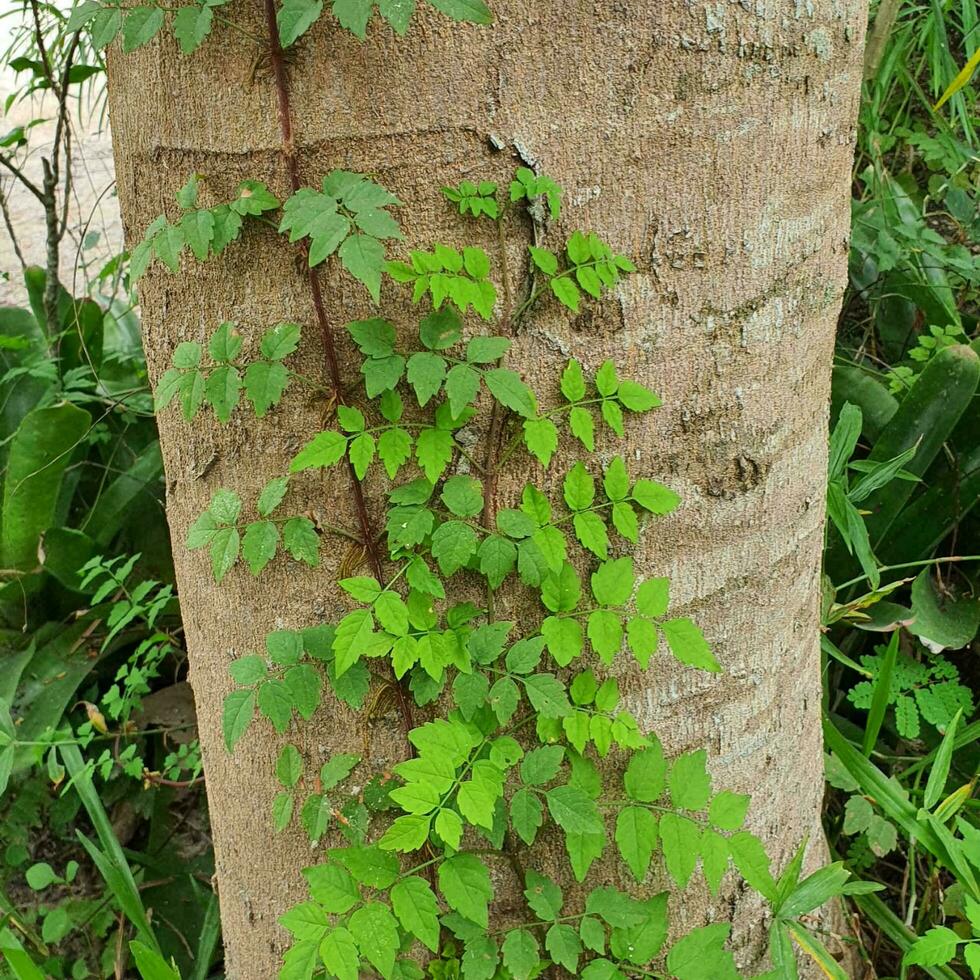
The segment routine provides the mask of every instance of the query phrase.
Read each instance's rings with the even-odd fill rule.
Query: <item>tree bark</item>
[[[822,781],[818,615],[829,384],[834,328],[846,267],[851,156],[866,6],[861,0],[769,0],[698,4],[673,0],[539,2],[496,0],[492,28],[453,25],[437,14],[417,15],[406,39],[376,21],[361,44],[325,15],[289,58],[287,72],[299,173],[308,186],[337,166],[371,174],[406,202],[399,215],[410,247],[427,247],[435,240],[496,246],[479,223],[463,224],[441,198],[438,187],[465,179],[509,179],[515,165],[527,164],[555,178],[567,191],[562,222],[545,228],[507,221],[508,268],[519,291],[526,244],[535,236],[555,247],[576,227],[596,231],[640,267],[608,300],[577,317],[550,309],[518,338],[510,362],[534,385],[551,391],[567,355],[594,367],[607,357],[660,392],[665,407],[632,423],[627,450],[632,473],[665,481],[683,496],[682,508],[650,531],[636,556],[638,573],[670,575],[674,610],[698,620],[724,667],[722,676],[701,675],[661,657],[648,674],[622,672],[625,705],[674,752],[707,746],[716,787],[753,794],[750,822],[781,863],[806,834],[819,840]],[[298,870],[318,860],[301,831],[272,833],[273,762],[283,740],[258,722],[230,757],[221,740],[221,712],[231,658],[261,649],[266,631],[334,621],[348,609],[334,582],[345,548],[330,543],[316,572],[279,558],[256,580],[241,566],[216,588],[206,554],[184,549],[186,530],[220,486],[236,489],[248,503],[323,423],[323,404],[295,389],[263,421],[240,409],[227,427],[205,414],[189,427],[171,407],[159,417],[175,560],[198,713],[214,836],[228,977],[265,979],[276,975],[285,936],[275,918],[306,893]],[[195,55],[183,57],[169,37],[110,60],[110,106],[121,208],[130,246],[195,170],[215,202],[229,199],[242,178],[264,179],[281,197],[289,193],[274,81],[262,48],[220,26]],[[158,379],[180,340],[204,341],[222,320],[237,320],[248,345],[279,320],[294,320],[305,327],[297,371],[322,375],[323,357],[307,277],[294,249],[269,229],[252,227],[220,257],[201,265],[187,260],[177,277],[153,266],[140,285],[143,327],[151,378]],[[311,764],[337,751],[367,751],[380,763],[399,761],[404,743],[395,716],[365,724],[345,708],[327,702],[298,738]],[[352,397],[360,390],[356,359],[342,326],[372,312],[362,288],[332,266],[322,277],[326,309],[339,343],[342,376]],[[693,926],[710,916],[733,919],[741,964],[756,962],[762,933],[758,904],[729,892],[730,903],[689,897],[671,910]],[[307,477],[290,490],[291,509],[356,529],[346,474],[338,467],[325,477]],[[418,322],[389,282],[380,307],[407,335]],[[260,3],[221,7],[254,35],[266,34]],[[384,512],[380,486],[367,483],[368,506],[378,527]],[[499,505],[507,506],[522,480],[500,486]],[[576,451],[563,444],[555,485]],[[601,445],[600,460],[621,450]]]

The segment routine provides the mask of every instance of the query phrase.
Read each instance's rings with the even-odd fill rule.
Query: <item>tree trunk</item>
[[[374,175],[406,203],[399,214],[410,248],[485,234],[473,223],[463,227],[439,195],[439,187],[466,179],[509,180],[515,165],[527,164],[556,179],[567,190],[561,227],[548,227],[543,242],[556,246],[575,227],[596,231],[639,266],[609,300],[576,317],[553,310],[518,339],[510,361],[533,383],[552,388],[567,355],[595,367],[607,356],[661,393],[665,407],[635,422],[628,434],[631,469],[676,488],[684,504],[650,533],[636,557],[638,572],[671,576],[673,607],[700,622],[725,673],[706,676],[662,659],[648,674],[624,672],[620,685],[643,730],[656,730],[670,752],[707,746],[716,787],[753,794],[750,822],[781,862],[806,834],[819,840],[822,781],[818,616],[827,408],[834,329],[847,258],[849,178],[866,4],[825,0],[693,4],[676,0],[539,3],[528,0],[495,0],[493,27],[458,26],[426,11],[402,39],[377,22],[361,44],[325,15],[295,50],[287,69],[300,174],[310,186],[337,166]],[[228,977],[266,979],[276,974],[285,937],[275,917],[306,894],[299,869],[318,860],[301,831],[272,833],[273,762],[283,741],[259,723],[229,756],[221,739],[221,710],[231,658],[260,649],[266,631],[336,621],[348,608],[335,585],[341,547],[315,572],[279,558],[256,580],[240,565],[216,588],[206,554],[184,549],[185,532],[218,487],[234,487],[248,504],[323,422],[323,405],[292,389],[281,406],[259,422],[242,410],[224,427],[205,414],[189,427],[172,407],[159,417],[176,566],[198,713],[215,845]],[[229,199],[242,178],[262,179],[282,197],[289,193],[274,83],[261,48],[219,26],[196,54],[183,57],[169,37],[110,59],[110,105],[122,214],[131,247],[193,171],[216,202]],[[152,380],[158,379],[181,340],[204,341],[222,320],[237,320],[248,344],[279,320],[305,326],[297,370],[316,377],[324,363],[306,275],[293,248],[269,229],[253,227],[218,258],[201,265],[185,259],[179,276],[153,266],[141,283],[143,329]],[[346,708],[325,704],[301,737],[310,763],[347,750],[397,762],[403,744],[396,719],[379,719],[366,730]],[[339,341],[343,376],[354,398],[360,388],[356,359],[341,325],[372,312],[361,287],[332,267],[322,275],[327,312]],[[290,489],[291,510],[356,528],[346,474],[339,468]],[[734,894],[731,904],[689,899],[673,912],[698,925],[710,914],[733,918],[744,964],[757,958],[761,933],[758,906]],[[532,228],[514,219],[506,225],[510,274],[517,281]],[[256,36],[266,34],[261,3],[220,7]],[[388,284],[381,309],[408,332],[419,314],[405,315],[401,289]],[[368,483],[368,502],[376,523],[382,518],[381,488]]]

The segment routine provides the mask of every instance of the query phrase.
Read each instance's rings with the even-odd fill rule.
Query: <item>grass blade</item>
[[[894,630],[884,654],[878,676],[875,682],[871,705],[865,728],[862,750],[865,756],[869,758],[877,742],[890,699],[892,674],[897,657],[899,642],[899,630]]]
[[[947,781],[951,764],[956,731],[962,714],[962,708],[959,708],[950,722],[937,752],[935,761],[930,771],[924,794],[924,807],[929,810],[939,801]]]
[[[76,744],[64,743],[59,745],[59,751],[71,778],[71,782],[83,803],[104,850],[100,850],[79,831],[78,836],[112,891],[124,913],[137,930],[142,941],[159,954],[159,946],[147,916],[133,875],[79,750]]]

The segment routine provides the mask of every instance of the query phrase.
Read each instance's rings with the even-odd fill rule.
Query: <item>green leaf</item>
[[[638,544],[639,534],[639,526],[636,513],[630,503],[623,501],[615,503],[612,509],[612,521],[614,526],[621,535],[634,544]]]
[[[632,617],[627,624],[627,639],[629,646],[641,668],[645,670],[648,666],[650,658],[656,653],[658,643],[658,636],[655,626],[651,621],[641,617]]]
[[[358,479],[363,480],[375,456],[376,450],[376,443],[373,435],[367,432],[362,432],[351,441],[348,452],[350,461]]]
[[[287,744],[281,749],[275,765],[275,774],[280,783],[287,788],[291,788],[296,785],[303,772],[303,760],[298,750],[292,744]]]
[[[572,784],[553,788],[546,793],[546,797],[549,813],[558,825],[567,832],[588,834],[603,832],[603,822],[595,803],[583,790]]]
[[[596,601],[602,605],[619,606],[624,605],[629,599],[632,592],[635,579],[632,558],[628,556],[602,563],[591,578],[592,591]]]
[[[573,713],[573,709],[569,702],[563,685],[553,674],[535,674],[523,679],[527,696],[533,707],[545,718],[561,718]]]
[[[346,326],[359,350],[366,356],[376,358],[387,357],[394,353],[396,338],[396,331],[394,326],[388,321],[382,318],[372,318],[370,319],[350,322]]]
[[[225,423],[229,421],[234,410],[239,403],[242,384],[241,376],[235,367],[224,365],[216,368],[207,376],[204,386],[206,400],[211,404],[219,421]]]
[[[514,673],[529,673],[538,666],[544,647],[544,638],[540,636],[524,638],[513,645],[506,656],[506,666],[508,671]]]
[[[466,360],[471,363],[478,364],[493,363],[499,360],[510,348],[512,343],[508,338],[493,336],[476,336],[471,339],[467,345],[466,354]]]
[[[397,922],[386,904],[373,901],[354,911],[347,923],[348,928],[356,943],[362,956],[377,968],[383,976],[389,976],[393,969],[399,945],[399,934]]]
[[[529,246],[529,250],[534,265],[548,276],[554,276],[558,270],[558,260],[554,253],[548,249],[534,246]],[[583,395],[569,396],[569,400],[574,400],[583,397],[584,391]]]
[[[492,22],[492,16],[489,9],[483,0],[429,0],[431,5],[454,20],[470,22],[478,24],[488,24]]]
[[[590,452],[595,451],[595,422],[594,418],[589,410],[581,407],[573,407],[569,413],[569,425],[572,433],[586,448]]]
[[[556,920],[561,914],[563,903],[563,894],[560,887],[547,877],[532,869],[526,872],[526,887],[524,894],[531,910],[542,920],[547,921]]]
[[[507,933],[502,946],[503,963],[516,980],[527,980],[536,969],[540,958],[540,951],[537,941],[531,933],[524,929],[515,929]]]
[[[586,903],[586,911],[590,914],[597,915],[614,928],[627,928],[642,924],[647,918],[646,911],[640,904],[625,894],[611,887],[597,887],[589,893]]]
[[[666,786],[667,767],[662,748],[658,740],[651,747],[633,755],[630,760],[624,778],[625,789],[629,798],[638,802],[653,803],[660,798]]]
[[[633,412],[645,412],[662,404],[661,400],[653,391],[638,383],[628,380],[620,381],[616,395],[624,407]]]
[[[524,842],[530,846],[534,842],[538,830],[543,823],[543,807],[539,798],[532,792],[526,789],[520,789],[513,795],[510,805],[511,822],[515,830]]]
[[[314,525],[307,517],[297,517],[289,519],[284,525],[282,531],[283,546],[293,558],[315,568],[319,563],[319,538]]]
[[[732,928],[728,923],[717,923],[693,930],[673,945],[667,957],[667,966],[670,974],[678,980],[738,980],[742,976],[736,968],[732,954],[723,948]]]
[[[338,623],[333,645],[336,675],[339,678],[361,658],[363,652],[368,649],[374,632],[374,621],[370,611],[365,609],[360,609],[348,614]]]
[[[959,936],[951,929],[941,926],[929,928],[924,935],[916,940],[905,955],[902,962],[906,965],[937,966],[948,963],[955,957],[959,942]]]
[[[410,876],[396,883],[391,889],[390,896],[395,914],[404,929],[419,940],[433,952],[438,952],[440,928],[438,918],[438,907],[435,895],[429,885],[422,877]]]
[[[267,677],[267,669],[264,659],[257,655],[250,655],[232,661],[229,665],[229,673],[238,684],[244,686],[252,686]]]
[[[577,462],[568,473],[565,478],[563,486],[563,493],[565,501],[570,509],[574,511],[580,511],[588,509],[592,504],[595,498],[595,485],[593,479],[581,462]]]
[[[637,590],[636,599],[637,608],[643,615],[658,618],[666,613],[669,601],[669,578],[651,578],[643,581]]]
[[[504,368],[494,368],[484,373],[483,377],[489,391],[498,402],[526,419],[533,419],[537,413],[536,399],[530,388],[523,382],[515,371]]]
[[[744,822],[750,800],[748,795],[734,793],[729,791],[722,791],[712,800],[709,812],[709,821],[719,829],[727,831],[737,831]]]
[[[415,391],[418,399],[419,405],[424,407],[432,397],[439,393],[446,376],[446,361],[439,355],[428,352],[419,352],[411,356],[407,363],[407,380]]]
[[[236,690],[227,695],[223,704],[222,727],[225,744],[229,752],[233,751],[235,746],[247,729],[254,715],[256,700],[255,692],[251,690]]]
[[[158,952],[138,940],[133,940],[129,943],[137,969],[142,980],[180,980],[180,976],[166,961]],[[3,950],[5,958],[14,970],[14,975],[21,980],[34,980],[35,976],[39,980],[43,975],[39,972],[29,972],[18,970],[13,951],[8,948]],[[53,918],[50,912],[45,919],[44,926],[48,926],[48,920]],[[54,938],[46,935],[43,938],[50,942]],[[62,937],[58,937],[53,941],[60,941]]]
[[[268,410],[279,402],[289,382],[289,371],[280,363],[276,362],[257,361],[250,363],[246,369],[243,381],[246,397],[252,402],[256,416],[260,418],[264,417]]]
[[[357,886],[349,872],[338,864],[330,862],[304,869],[302,873],[307,882],[312,899],[322,907],[325,912],[332,914],[343,914],[355,906],[361,900]]]
[[[446,306],[441,309],[430,313],[420,321],[419,336],[424,346],[430,350],[444,350],[450,348],[460,341],[462,333],[462,321],[458,313],[452,307]]]
[[[955,738],[957,727],[962,715],[962,707],[956,712],[946,729],[943,739],[937,751],[935,759],[930,770],[923,798],[923,806],[927,809],[931,809],[940,799],[944,791],[950,769],[955,742]]]
[[[340,25],[351,32],[361,40],[365,38],[367,24],[370,19],[374,4],[372,0],[332,0],[332,10]]]
[[[8,448],[3,485],[2,528],[0,539],[4,568],[33,569],[38,562],[38,549],[43,532],[56,525],[56,513],[66,471],[73,458],[75,449],[81,446],[92,420],[89,413],[67,402],[53,406],[31,410],[21,421]]]
[[[212,572],[216,582],[220,583],[236,562],[238,558],[240,545],[240,538],[238,530],[233,527],[225,527],[217,530],[212,536],[210,549]]]
[[[274,558],[279,542],[279,533],[275,524],[270,521],[262,521],[249,524],[246,528],[241,544],[241,550],[242,556],[248,565],[253,576],[258,576],[266,565]]]
[[[523,424],[525,443],[529,452],[546,468],[549,464],[558,446],[558,431],[555,425],[549,418],[527,419]]]
[[[322,14],[323,5],[322,0],[283,0],[277,14],[277,22],[281,45],[288,48],[311,27]]]
[[[320,699],[320,676],[316,669],[310,664],[301,664],[289,668],[284,675],[284,681],[290,693],[294,710],[305,720],[309,720],[319,705]]]
[[[706,806],[711,792],[711,780],[706,768],[707,752],[702,749],[683,754],[673,761],[668,782],[672,801],[675,807],[693,811],[700,811]]]
[[[258,704],[260,712],[270,721],[277,732],[281,734],[287,730],[292,715],[293,705],[292,692],[285,682],[275,679],[264,681],[258,688]]]
[[[577,314],[579,309],[581,294],[574,281],[567,276],[559,276],[551,279],[550,284],[553,293],[562,305]]]
[[[548,650],[559,666],[566,666],[583,652],[584,644],[584,634],[580,624],[576,619],[550,616],[543,621],[541,629],[547,644]]]
[[[541,587],[541,599],[546,608],[555,613],[564,612],[570,612],[576,609],[581,596],[581,582],[575,569],[569,562],[564,562],[559,571],[550,573],[544,580]]]
[[[746,882],[771,901],[776,897],[776,886],[769,869],[769,860],[761,841],[753,835],[743,830],[729,837],[729,844],[733,861]]]
[[[508,574],[514,569],[517,557],[517,549],[513,542],[499,535],[494,534],[485,538],[478,550],[478,554],[481,573],[485,575],[491,587],[495,589],[499,587]]]
[[[127,14],[123,26],[123,52],[129,53],[151,40],[164,24],[164,9],[154,6],[144,6],[130,9]]]
[[[454,417],[459,417],[466,407],[474,402],[479,391],[480,379],[479,373],[467,364],[457,364],[447,373],[445,381],[445,393],[449,400],[450,410]]]
[[[214,234],[214,218],[210,211],[191,211],[183,215],[180,222],[180,229],[185,242],[189,245],[194,256],[200,261],[207,259]]]
[[[375,303],[380,302],[380,289],[381,275],[384,268],[384,246],[375,238],[362,234],[354,234],[347,238],[340,247],[338,255],[345,269],[366,286]]]
[[[527,785],[542,785],[554,779],[557,774],[563,760],[565,751],[562,746],[544,746],[527,753],[522,762],[520,772],[521,780]]]
[[[321,941],[319,947],[319,955],[324,963],[330,963],[330,973],[340,980],[358,980],[360,960],[358,949],[353,936],[346,928],[336,927],[327,932]]]
[[[608,558],[609,538],[606,525],[601,516],[594,511],[585,511],[574,515],[573,526],[577,540],[589,551],[599,558],[604,560]]]
[[[481,482],[469,476],[455,476],[450,478],[445,482],[440,498],[453,515],[464,517],[473,517],[478,515],[482,512],[484,505],[483,488]]]
[[[572,927],[566,924],[560,924],[556,923],[549,928],[545,940],[546,949],[554,962],[563,967],[573,976],[579,975],[578,962],[582,949],[578,936]]]
[[[337,431],[325,431],[320,433],[304,446],[302,450],[293,458],[290,464],[290,472],[294,473],[313,468],[329,467],[336,464],[346,454],[348,438]]]
[[[469,525],[456,521],[450,521],[439,526],[432,536],[431,553],[436,560],[443,575],[449,577],[461,568],[466,566],[476,552],[478,544],[478,535]]]
[[[347,869],[359,883],[375,889],[387,889],[398,879],[401,867],[396,856],[387,853],[374,846],[354,846],[334,849],[328,853]]]
[[[697,824],[685,817],[680,816],[672,812],[667,812],[660,817],[660,836],[667,871],[678,888],[685,888],[697,863],[701,836],[701,832]]]
[[[279,228],[280,232],[289,231],[289,241],[295,242],[307,236],[310,240],[308,261],[310,268],[318,265],[336,251],[339,245],[351,240],[347,236],[350,230],[350,221],[337,211],[336,201],[328,196],[309,188],[302,188],[286,200],[283,205],[283,215]]]
[[[278,324],[270,330],[264,334],[260,342],[260,348],[262,356],[270,360],[282,360],[298,348],[301,334],[300,325],[290,322],[284,322]]]
[[[416,438],[416,458],[427,480],[434,484],[441,477],[452,458],[454,445],[452,433],[443,429],[423,429]]]
[[[438,870],[439,888],[447,904],[461,915],[485,929],[488,927],[488,904],[494,893],[486,867],[477,856],[466,853],[459,853],[447,859],[440,864]]]
[[[627,807],[621,810],[617,818],[615,839],[621,855],[638,882],[642,882],[647,874],[657,840],[657,822],[650,810],[639,807]]]
[[[195,51],[211,32],[213,20],[213,9],[208,6],[199,7],[195,5],[180,8],[174,16],[172,24],[172,30],[183,54],[188,55]]]
[[[632,492],[633,500],[647,511],[660,516],[670,513],[679,505],[680,497],[673,491],[662,485],[646,479],[640,479],[634,484]]]
[[[711,672],[720,672],[721,668],[697,625],[687,618],[679,618],[661,623],[660,625],[671,651],[677,660],[684,664]]]

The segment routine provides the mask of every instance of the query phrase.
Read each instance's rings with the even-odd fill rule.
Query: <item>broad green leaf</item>
[[[123,26],[123,52],[128,53],[145,44],[156,35],[164,23],[164,9],[154,6],[142,6],[130,9],[127,14]]]
[[[658,833],[656,820],[652,812],[644,807],[624,807],[617,816],[615,839],[621,855],[638,882],[642,882],[646,876],[656,844]]]
[[[254,715],[256,700],[255,692],[251,690],[236,690],[226,696],[223,706],[222,728],[225,744],[229,752],[233,751],[235,746],[247,729]]]
[[[558,825],[567,832],[578,833],[597,833],[602,831],[603,825],[601,817],[595,803],[578,786],[566,785],[553,788],[546,793],[546,797],[549,813]]]
[[[524,929],[514,929],[507,933],[502,946],[503,963],[516,980],[527,980],[537,968],[540,956],[540,950],[537,941],[531,933]]]
[[[362,956],[378,969],[383,976],[389,976],[393,969],[399,946],[399,934],[397,921],[386,904],[379,902],[371,902],[354,911],[347,922],[347,926],[357,945]]]
[[[92,421],[89,413],[67,402],[55,406],[34,409],[23,418],[9,446],[4,477],[1,544],[4,568],[27,570],[38,564],[38,548],[42,533],[56,523],[56,511],[65,473],[77,449],[81,447]]]
[[[391,889],[390,896],[395,914],[404,929],[418,939],[433,952],[438,952],[440,928],[438,918],[438,907],[435,895],[427,882],[419,876],[409,876],[396,883]]]
[[[701,831],[697,824],[685,817],[669,812],[662,814],[660,821],[660,835],[667,871],[678,888],[685,888],[697,863],[701,836]]]
[[[591,578],[592,591],[596,601],[602,605],[621,606],[627,602],[632,592],[635,579],[632,558],[627,556],[609,561],[603,562]]]
[[[693,811],[701,811],[706,805],[711,793],[711,780],[706,768],[707,752],[702,749],[686,753],[678,757],[672,764],[668,783],[672,801],[675,807]]]
[[[712,672],[720,672],[721,668],[697,625],[687,617],[661,622],[660,627],[675,658],[686,665]]]
[[[628,765],[624,778],[625,789],[629,798],[638,802],[651,803],[656,802],[663,793],[666,786],[667,767],[662,748],[658,740],[651,747],[632,756]]]
[[[331,973],[339,980],[358,980],[360,960],[358,949],[353,936],[346,928],[337,927],[330,930],[321,941],[319,947],[319,955],[324,963],[329,963]]]
[[[492,899],[494,892],[487,869],[477,856],[466,853],[459,853],[445,860],[438,868],[438,877],[440,890],[449,907],[460,913],[464,917],[486,929],[488,925],[488,903]]]

